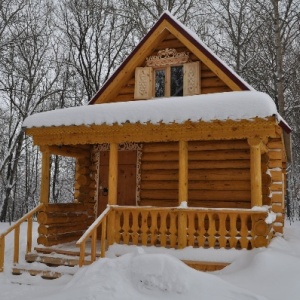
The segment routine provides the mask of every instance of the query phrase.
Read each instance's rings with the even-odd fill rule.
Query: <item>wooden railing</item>
[[[107,207],[103,212],[93,223],[81,237],[78,241],[77,240],[76,246],[80,248],[80,252],[79,265],[81,268],[86,262],[85,256],[86,250],[86,243],[89,239],[91,242],[91,258],[90,262],[94,262],[96,260],[97,242],[98,229],[101,225],[101,252],[100,256],[105,258],[105,252],[107,236],[107,228],[108,216],[110,212],[110,207]]]
[[[86,244],[87,240],[91,240],[91,262],[96,261],[96,250],[97,234],[99,226],[102,225],[101,242],[101,257],[105,257],[105,247],[115,243],[129,245],[156,246],[179,249],[190,246],[197,248],[251,249],[261,247],[266,247],[269,243],[273,234],[272,225],[265,222],[268,212],[251,210],[247,209],[243,210],[226,210],[194,208],[175,208],[110,206],[101,214],[78,241],[76,246],[80,247],[80,257],[79,266],[86,264],[85,255]]]
[[[267,246],[271,239],[272,235],[272,225],[264,222],[269,212],[249,210],[227,210],[192,208],[185,209],[181,208],[134,207],[111,207],[115,214],[114,239],[116,243],[131,245],[158,246],[170,248],[183,248],[188,246],[208,248],[249,249]]]
[[[26,253],[27,253],[31,252],[32,246],[32,232],[33,216],[38,212],[42,210],[44,206],[44,204],[39,204],[38,206],[29,212],[20,219],[3,233],[0,236],[0,272],[3,272],[4,268],[5,248],[5,238],[10,232],[14,231],[14,248],[13,263],[15,264],[19,262],[20,244],[20,228],[21,224],[27,221],[27,240]]]

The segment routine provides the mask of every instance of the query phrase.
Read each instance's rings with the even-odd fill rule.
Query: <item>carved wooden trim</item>
[[[158,51],[157,55],[150,56],[146,58],[146,66],[151,67],[161,67],[169,65],[179,64],[183,64],[189,61],[189,52],[178,52],[174,49],[166,48],[166,49]]]
[[[276,129],[278,126],[274,117],[264,118],[256,118],[251,120],[233,121],[234,120],[206,122],[202,121],[196,122],[187,121],[181,124],[174,123],[170,124],[161,123],[157,124],[126,123],[121,125],[116,124],[112,125],[71,126],[65,127],[66,126],[55,127],[26,129],[26,134],[33,136],[34,144],[40,146],[44,145],[63,144],[67,145],[78,144],[98,144],[114,142],[118,143],[131,142],[139,143],[146,142],[172,141],[185,140],[218,140],[241,139],[255,137],[266,138],[264,137],[279,138]]]

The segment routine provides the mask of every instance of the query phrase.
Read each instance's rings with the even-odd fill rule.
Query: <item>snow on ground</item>
[[[0,274],[0,299],[11,300],[16,299],[29,300],[46,299],[65,300],[70,299],[74,300],[121,299],[159,299],[166,300],[187,299],[216,300],[220,299],[243,300],[262,299],[275,300],[279,299],[298,300],[300,293],[300,221],[290,224],[286,221],[285,237],[276,237],[268,248],[262,248],[250,251],[214,250],[194,250],[190,248],[184,251],[171,250],[154,253],[154,247],[122,247],[115,244],[108,253],[108,258],[101,259],[88,267],[83,267],[73,276],[64,276],[55,280],[44,280],[38,276],[32,277],[26,274],[15,276],[11,275],[10,270],[12,264],[13,248],[12,250],[13,238],[11,233],[6,240],[6,252],[5,271]],[[217,256],[224,261],[232,261],[231,265],[218,272],[206,273],[193,270],[180,261],[175,256],[186,259],[195,259],[196,256],[211,260]],[[21,249],[25,249],[26,227],[21,227]],[[9,224],[0,223],[0,232],[5,231]],[[24,253],[20,257],[22,263]],[[124,255],[118,257],[119,253]]]

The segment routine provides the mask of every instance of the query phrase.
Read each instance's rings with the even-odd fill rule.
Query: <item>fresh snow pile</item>
[[[224,121],[229,119],[234,120],[250,120],[258,117],[262,118],[274,116],[281,120],[276,108],[274,101],[265,93],[254,91],[243,91],[239,92],[230,92],[180,97],[160,98],[155,99],[91,105],[78,107],[74,107],[39,113],[28,117],[23,124],[24,128],[41,127],[83,125],[89,126],[107,124],[107,125],[131,123],[138,123],[145,124],[149,123],[156,124],[162,123],[169,124],[175,122],[179,124],[189,120],[193,122],[204,121],[209,122],[215,120],[219,120]]]
[[[11,275],[10,271],[13,253],[12,249],[13,239],[12,233],[6,239],[6,253],[5,272],[0,274],[0,299],[11,300],[15,299],[30,300],[44,299],[67,300],[127,299],[157,299],[166,300],[187,299],[216,300],[220,299],[243,300],[265,299],[272,300],[298,300],[300,293],[300,222],[296,222],[289,225],[287,221],[284,237],[277,237],[273,239],[269,247],[248,251],[194,249],[190,248],[183,252],[172,249],[163,253],[153,253],[155,247],[126,247],[115,244],[108,253],[109,258],[101,259],[89,266],[81,269],[73,276],[65,276],[51,281],[42,279],[38,276],[34,277],[25,274],[18,276]],[[190,254],[190,259],[194,259],[197,254],[204,259],[204,251],[208,259],[212,253],[217,257],[219,253],[225,257],[224,252],[228,253],[227,258],[231,257],[232,264],[219,272],[207,273],[196,271],[188,267],[176,258],[176,253],[181,253]],[[26,248],[26,226],[21,228],[21,250]],[[0,223],[0,232],[7,228],[8,224]],[[115,256],[117,252],[127,253],[119,257]],[[155,248],[159,252],[163,252],[161,248]],[[19,258],[24,257],[24,251]]]

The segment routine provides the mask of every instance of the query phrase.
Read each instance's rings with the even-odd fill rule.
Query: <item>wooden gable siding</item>
[[[189,206],[216,208],[251,208],[250,179],[250,155],[249,146],[245,140],[231,141],[189,142],[189,182],[188,186],[189,190],[188,199]],[[144,144],[142,157],[141,172],[142,179],[141,184],[141,205],[170,206],[178,206],[178,143],[148,143]],[[269,175],[263,174],[264,181],[263,186],[264,201],[267,202],[268,188],[270,182]]]
[[[212,71],[201,61],[200,68],[201,68],[200,77],[201,94],[213,93],[224,92],[232,91],[232,89],[227,85]],[[132,76],[119,90],[119,94],[114,98],[110,98],[110,102],[121,102],[130,101],[134,100],[134,96],[135,80],[134,73]],[[149,56],[157,55],[158,51],[163,49],[170,48],[176,49],[177,52],[189,52],[189,49],[182,44],[175,36],[170,33],[166,37],[154,50]],[[190,54],[190,58],[192,62],[199,61],[198,57],[191,53]],[[145,66],[145,62],[141,65],[141,66]]]

